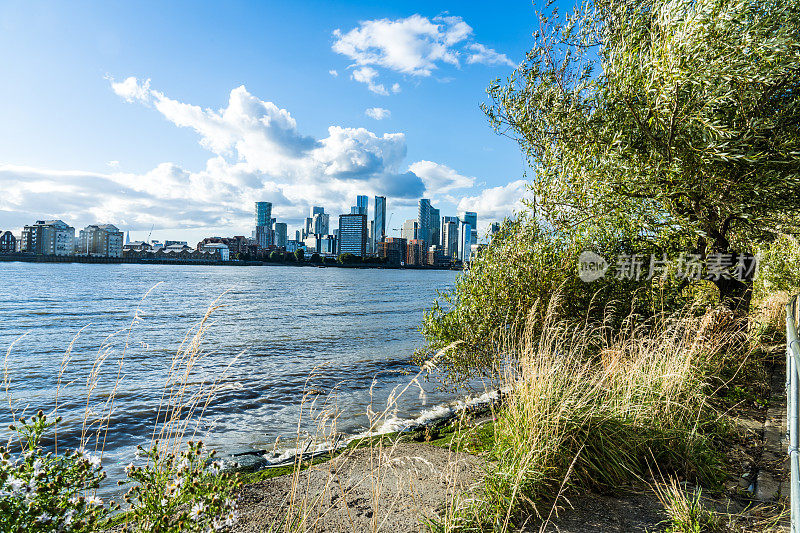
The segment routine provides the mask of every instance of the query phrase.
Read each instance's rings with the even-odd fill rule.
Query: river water
[[[189,377],[189,391],[216,381],[218,393],[205,411],[200,433],[204,440],[224,454],[275,447],[276,436],[290,441],[299,428],[313,432],[316,422],[300,418],[302,391],[311,392],[321,404],[335,405],[338,414],[337,431],[354,435],[369,426],[368,410],[380,411],[393,390],[406,386],[418,369],[409,362],[412,352],[424,344],[418,331],[424,310],[430,306],[437,292],[453,286],[457,272],[441,271],[320,268],[283,266],[247,267],[149,265],[0,263],[0,352],[6,353],[11,404],[17,413],[57,410],[64,419],[59,428],[58,446],[77,446],[85,418],[90,422],[112,411],[102,459],[112,481],[123,475],[121,467],[131,461],[137,444],[149,444],[171,363],[184,338],[215,300],[222,306],[211,314],[201,347],[203,356]],[[435,382],[419,382],[400,397],[395,415],[402,419],[416,416],[422,411],[455,398],[455,394],[437,390]],[[5,429],[11,416],[8,398],[0,403],[0,421]],[[87,386],[87,380],[98,358],[106,357],[97,371],[96,387]],[[8,430],[0,428],[0,437],[8,438]],[[61,367],[72,342],[68,363]]]

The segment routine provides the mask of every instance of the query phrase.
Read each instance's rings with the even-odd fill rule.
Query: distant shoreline
[[[243,261],[239,260],[221,261],[169,259],[114,258],[110,257],[64,256],[27,255],[22,254],[0,254],[0,262],[53,263],[119,264],[169,265],[196,266],[281,266],[333,268],[367,269],[440,270],[462,270],[449,267],[425,266],[404,266],[384,264],[371,264],[367,263],[355,264],[325,263],[312,263],[308,261],[298,262]]]

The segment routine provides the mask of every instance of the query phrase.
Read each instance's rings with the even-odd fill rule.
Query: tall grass
[[[513,391],[500,413],[495,428],[492,454],[494,469],[487,477],[484,496],[453,519],[439,523],[439,530],[490,529],[504,531],[528,521],[546,522],[557,513],[560,496],[573,487],[604,489],[617,487],[646,474],[652,464],[713,486],[722,480],[721,458],[713,443],[713,436],[723,430],[718,417],[709,404],[709,376],[716,375],[731,347],[743,347],[742,340],[722,326],[728,316],[718,310],[698,318],[689,313],[658,317],[640,324],[630,319],[621,330],[612,332],[603,327],[557,321],[552,310],[536,336],[531,326],[519,340],[504,347],[504,357],[516,362],[506,368],[506,381]]]

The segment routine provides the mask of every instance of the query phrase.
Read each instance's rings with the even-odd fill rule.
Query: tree
[[[346,265],[354,264],[362,262],[361,258],[351,253],[342,253],[337,258],[337,262],[341,264]]]
[[[295,258],[298,262],[302,262],[304,261],[304,257],[305,251],[301,248],[300,248],[294,251],[294,253]]]
[[[322,257],[317,253],[313,253],[315,254],[312,254],[309,260],[312,263],[317,264],[322,263]]]
[[[757,244],[789,230],[791,218],[800,213],[800,3],[781,0],[600,0],[583,2],[566,20],[554,12],[542,16],[540,29],[534,34],[535,45],[505,86],[496,79],[488,89],[493,105],[483,107],[497,131],[516,137],[535,172],[536,212],[556,228],[589,225],[603,218],[622,226],[635,227],[643,240],[665,232],[674,234],[705,260],[711,253],[750,253]],[[748,311],[752,282],[727,276],[712,280],[718,287],[722,303],[743,314]]]

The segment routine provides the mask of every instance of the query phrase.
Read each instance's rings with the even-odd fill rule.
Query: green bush
[[[20,449],[18,454],[13,455],[9,447],[0,447],[0,532],[86,532],[98,530],[112,507],[106,507],[94,493],[105,476],[98,457],[80,449],[59,455],[44,451],[40,444],[44,434],[58,423],[59,419],[49,421],[41,410],[29,421],[21,419],[9,428],[19,436]]]

